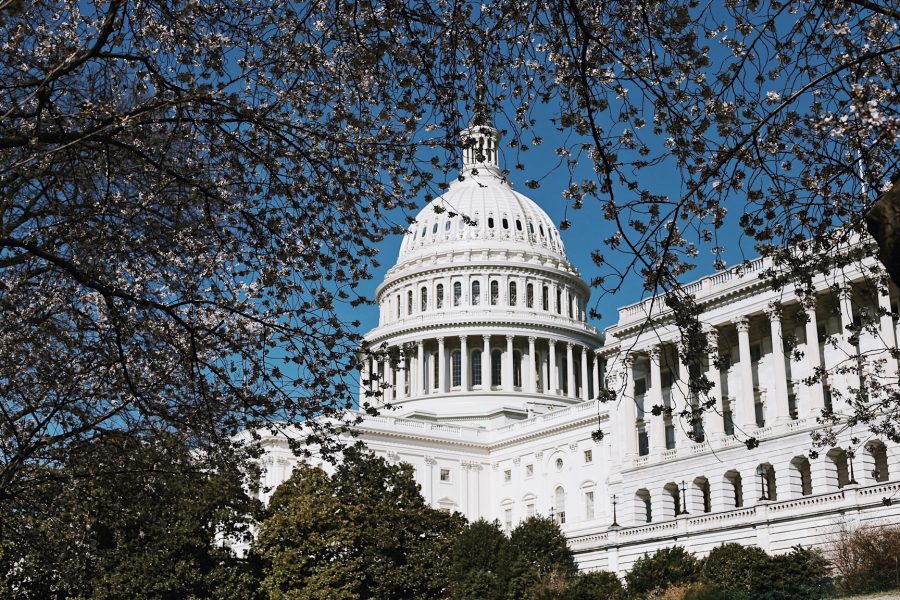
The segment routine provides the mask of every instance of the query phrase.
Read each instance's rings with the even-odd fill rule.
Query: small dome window
[[[516,221],[516,228],[518,231],[522,231],[523,227],[521,222],[518,218]]]
[[[490,228],[494,228],[494,221],[493,217],[489,217],[488,220],[488,227]]]
[[[503,229],[509,229],[509,225],[508,220],[507,218],[503,218],[502,221],[502,225]]]
[[[432,233],[435,234],[436,234],[438,228],[438,224],[439,223],[435,222],[432,229]]]
[[[450,231],[451,225],[451,221],[449,220],[447,220],[445,224],[445,231]]]
[[[426,233],[426,227],[423,227],[421,230],[421,232],[420,237],[424,238]]]
[[[564,463],[564,462],[562,458],[557,458],[555,461],[555,467],[557,471],[561,471],[563,469]]]
[[[540,224],[539,228],[540,236],[543,238],[545,236],[543,227]]]
[[[529,222],[529,229],[531,234],[534,235],[535,233],[533,223]]]

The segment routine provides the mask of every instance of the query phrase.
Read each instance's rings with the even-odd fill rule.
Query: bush
[[[737,600],[736,596],[727,593],[717,586],[706,583],[695,583],[686,587],[682,600]]]
[[[842,528],[830,543],[829,553],[835,571],[838,589],[843,594],[863,593],[900,588],[900,527],[886,527],[864,526],[855,529]]]
[[[662,549],[651,555],[646,554],[635,563],[632,569],[626,576],[628,593],[633,596],[638,596],[646,594],[656,589],[663,589],[675,585],[695,582],[699,571],[700,563],[694,556],[678,546]]]
[[[567,600],[619,600],[624,597],[624,589],[618,577],[613,573],[605,571],[579,573],[573,580],[569,589]]]
[[[771,558],[760,548],[747,546],[735,543],[728,543],[713,549],[704,561],[700,574],[700,580],[713,585],[723,590],[746,591],[758,586],[760,578],[764,575]]]
[[[796,546],[789,554],[771,557],[765,574],[751,592],[751,598],[762,600],[817,600],[831,595],[834,590],[831,580],[828,575],[828,563],[820,552]]]

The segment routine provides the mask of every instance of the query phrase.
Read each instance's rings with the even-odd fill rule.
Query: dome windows
[[[502,225],[503,229],[509,229],[509,224],[508,219],[504,217],[503,219],[502,217]]]
[[[492,217],[488,217],[488,228],[493,229],[495,225],[494,222],[494,218]]]
[[[420,237],[423,238],[425,237],[427,227],[422,227],[421,230]]]
[[[420,307],[422,312],[426,312],[428,304],[428,292],[426,287],[422,287],[420,291]]]
[[[411,315],[413,310],[413,291],[408,289],[407,294],[407,315]]]
[[[449,232],[451,228],[451,220],[448,219],[445,223],[445,225],[444,230]]]
[[[529,283],[526,286],[526,308],[533,308],[534,300],[534,288],[533,284]]]
[[[511,306],[515,306],[517,303],[517,287],[515,281],[509,281],[508,300],[508,304]]]
[[[547,285],[542,286],[542,309],[545,311],[549,311],[549,289]]]
[[[455,307],[461,304],[462,293],[462,289],[461,282],[458,281],[453,283],[453,306]]]
[[[495,280],[490,282],[490,305],[497,305],[499,300],[499,282]]]
[[[479,305],[480,301],[480,282],[476,280],[472,282],[471,287],[471,305]]]
[[[432,232],[432,234],[436,234],[438,229],[438,224],[436,221],[433,225]]]
[[[436,287],[436,309],[443,309],[444,292],[444,288],[443,284],[438,284]]]
[[[522,231],[523,229],[521,220],[517,219],[516,218],[515,224],[516,222],[516,227],[517,231]]]
[[[539,225],[539,227],[540,237],[543,238],[545,237],[544,230],[542,225]]]

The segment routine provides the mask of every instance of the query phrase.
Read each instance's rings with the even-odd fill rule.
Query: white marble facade
[[[724,541],[736,541],[780,553],[797,544],[824,544],[842,522],[900,523],[900,447],[862,431],[843,431],[834,447],[818,448],[818,458],[809,458],[817,417],[826,405],[840,412],[837,390],[858,386],[857,375],[832,373],[824,383],[808,385],[803,381],[818,369],[831,369],[849,357],[866,371],[868,365],[882,364],[884,381],[897,382],[897,361],[884,349],[897,347],[897,321],[888,314],[853,338],[845,327],[878,305],[897,314],[898,290],[880,296],[866,280],[865,261],[857,271],[820,277],[815,309],[803,309],[791,291],[773,292],[758,278],[765,261],[700,279],[687,287],[702,307],[701,319],[716,355],[703,362],[718,406],[704,413],[702,429],[690,438],[681,420],[651,414],[653,404],[680,407],[692,402],[678,351],[679,334],[659,301],[646,300],[620,309],[618,323],[602,334],[585,321],[590,290],[566,258],[561,236],[545,212],[502,180],[495,155],[499,135],[490,127],[472,127],[462,133],[476,144],[466,151],[462,179],[422,210],[404,239],[397,262],[376,292],[380,313],[379,325],[365,337],[370,346],[396,349],[400,362],[366,361],[361,395],[381,381],[390,384],[382,399],[395,408],[358,426],[360,437],[376,454],[413,465],[424,496],[433,507],[460,512],[470,519],[497,519],[507,530],[531,514],[551,515],[560,523],[582,568],[624,572],[642,553],[678,543],[701,555]],[[265,483],[269,489],[288,477],[294,460],[282,439],[268,438]],[[615,402],[597,402],[599,389],[615,390]],[[789,356],[782,340],[788,339],[802,356]],[[749,450],[743,440],[757,437],[760,446]]]

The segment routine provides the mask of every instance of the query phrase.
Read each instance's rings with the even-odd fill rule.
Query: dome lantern
[[[467,128],[460,132],[463,148],[463,166],[460,175],[464,177],[474,174],[480,175],[484,174],[502,177],[499,165],[499,146],[500,134],[492,125],[484,110],[477,110],[472,120]]]

